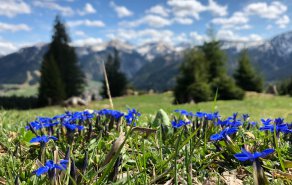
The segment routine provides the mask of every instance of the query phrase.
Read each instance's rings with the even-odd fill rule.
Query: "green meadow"
[[[88,106],[66,108],[59,106],[55,106],[29,110],[1,110],[0,115],[0,184],[163,184],[167,183],[178,184],[252,184],[256,183],[271,184],[291,184],[292,151],[291,146],[291,134],[278,134],[266,131],[260,131],[259,127],[263,126],[260,119],[283,117],[286,122],[292,123],[292,98],[284,96],[275,96],[266,94],[248,93],[243,101],[212,101],[197,104],[193,103],[180,105],[172,105],[173,97],[171,91],[160,94],[150,94],[113,98],[114,109],[127,114],[127,109],[135,108],[142,115],[134,117],[136,126],[127,124],[127,120],[123,118],[117,122],[110,117],[101,116],[92,118],[89,122],[84,123],[84,131],[73,130],[74,140],[68,139],[68,130],[64,132],[64,126],[56,126],[55,132],[59,133],[57,141],[49,140],[45,145],[35,144],[31,142],[36,135],[32,132],[23,128],[39,116],[50,117],[69,111],[74,111],[110,109],[108,100],[91,102]],[[214,141],[210,139],[213,135],[222,131],[224,127],[215,126],[215,119],[207,121],[207,118],[197,119],[173,112],[177,109],[183,109],[194,113],[198,111],[209,112],[219,112],[223,120],[237,112],[242,125],[237,128],[236,132],[222,140]],[[71,157],[65,170],[55,170],[53,178],[50,173],[37,176],[35,171],[45,166],[45,161],[50,159],[57,163],[61,159],[66,158],[67,154]],[[242,147],[246,148],[252,153],[270,148],[275,151],[266,155],[261,154],[262,158],[244,162],[236,160],[234,155],[241,152]],[[251,127],[248,122],[242,120],[241,116],[246,113],[250,115],[250,121],[258,122],[257,126]],[[173,128],[171,120],[182,120],[189,123],[182,127]],[[45,129],[33,131],[40,135],[48,135],[52,133]],[[111,129],[107,125],[111,123],[118,126]],[[156,114],[161,108],[166,112],[160,112]],[[88,123],[94,127],[89,130]],[[259,162],[255,168],[255,161]],[[101,125],[93,126],[97,123]]]

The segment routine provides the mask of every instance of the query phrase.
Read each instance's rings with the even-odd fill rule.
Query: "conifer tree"
[[[221,50],[219,41],[214,40],[209,41],[211,42],[205,42],[201,48],[205,55],[208,65],[207,69],[208,71],[208,81],[211,86],[213,94],[214,95],[218,88],[218,92],[217,99],[229,100],[230,99],[243,99],[244,95],[244,93],[242,89],[236,85],[234,80],[230,77],[227,75],[226,68],[226,58],[225,53]]]
[[[124,95],[126,93],[127,85],[127,79],[125,75],[125,74],[120,71],[120,60],[118,51],[115,48],[114,51],[114,56],[110,55],[108,56],[107,61],[105,65],[105,67],[107,75],[110,91],[112,97],[116,97]],[[101,95],[104,97],[108,98],[106,83],[105,79],[103,79],[103,83]]]
[[[261,92],[263,89],[263,80],[260,75],[258,75],[256,71],[253,68],[250,62],[250,61],[247,50],[245,48],[241,53],[239,60],[238,67],[235,71],[234,76],[237,85],[243,89],[247,91],[252,91]]]
[[[77,60],[77,56],[75,52],[74,48],[69,45],[70,39],[68,35],[64,24],[59,16],[57,16],[54,25],[52,40],[50,44],[49,43],[49,48],[47,52],[44,56],[43,63],[47,61],[55,61],[57,70],[58,69],[63,89],[62,91],[65,92],[57,99],[66,99],[73,96],[79,96],[83,91],[85,84],[84,75],[81,70]],[[45,94],[53,89],[44,89],[46,88],[51,88],[51,86],[41,83],[46,83],[46,80],[42,80],[42,78],[47,78],[48,72],[42,70],[42,73],[40,82],[41,82],[39,90],[39,98],[40,102],[45,102],[41,99],[44,97],[52,98],[49,94]],[[53,71],[47,67],[43,69],[45,70]]]
[[[177,82],[174,90],[174,94],[175,98],[174,103],[186,103],[193,100],[193,101],[198,102],[205,101],[209,100],[211,93],[210,86],[207,84],[206,67],[207,62],[206,62],[204,54],[200,49],[192,49],[185,52],[183,63],[182,63],[180,68],[180,72],[177,78]]]
[[[41,71],[42,77],[40,81],[39,94],[39,98],[41,106],[42,105],[51,105],[61,103],[61,102],[65,97],[65,91],[64,86],[62,82],[60,72],[56,63],[53,57],[49,57],[51,58],[46,58],[42,63],[41,67]]]
[[[205,42],[201,47],[201,48],[205,55],[208,65],[208,80],[210,83],[213,79],[221,77],[225,75],[226,75],[226,71],[225,67],[226,57],[224,53],[220,48],[220,44],[218,41],[214,40],[213,40],[209,42]]]

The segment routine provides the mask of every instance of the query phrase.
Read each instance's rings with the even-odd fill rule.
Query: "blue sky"
[[[99,45],[111,39],[119,39],[135,45],[141,45],[146,43],[155,41],[164,42],[174,45],[183,42],[189,42],[193,44],[199,44],[207,39],[206,31],[209,27],[213,27],[216,32],[216,37],[219,39],[244,42],[261,42],[266,39],[269,39],[280,33],[290,31],[292,27],[290,22],[292,5],[292,0],[275,1],[271,0],[248,0],[244,1],[234,0],[173,0],[166,1],[150,0],[33,0],[0,0],[0,54],[6,54],[15,51],[19,48],[37,43],[49,42],[51,37],[53,22],[56,15],[60,14],[65,21],[72,40],[72,44],[78,46],[89,45]]]

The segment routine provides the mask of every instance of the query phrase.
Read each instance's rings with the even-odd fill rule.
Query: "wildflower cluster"
[[[261,119],[260,124],[251,120],[248,114],[241,115],[234,113],[230,116],[225,118],[217,112],[195,112],[179,109],[173,112],[171,120],[162,109],[153,119],[149,117],[148,126],[138,127],[141,115],[136,109],[128,109],[126,113],[115,110],[104,109],[100,110],[88,110],[76,112],[69,112],[51,117],[38,117],[33,121],[27,124],[26,129],[35,135],[27,140],[31,143],[29,152],[24,156],[28,159],[32,159],[39,167],[34,166],[30,173],[33,179],[37,179],[36,183],[42,182],[54,184],[58,182],[74,184],[107,184],[132,182],[137,184],[164,183],[172,178],[174,182],[179,182],[178,177],[182,178],[189,184],[193,184],[192,177],[205,178],[206,173],[212,174],[213,170],[220,173],[227,169],[237,169],[241,165],[253,165],[254,181],[262,185],[268,169],[275,169],[284,172],[291,157],[283,157],[282,153],[288,153],[291,142],[292,124],[286,123],[283,118],[269,119]],[[126,179],[121,177],[120,174],[127,174]],[[152,178],[154,174],[162,179]],[[245,170],[246,175],[252,170]],[[185,171],[187,176],[183,176]]]
[[[274,132],[274,129],[276,132],[278,136],[280,132],[288,134],[286,133],[292,133],[292,130],[288,123],[284,123],[284,119],[282,118],[277,118],[273,120],[269,119],[261,119],[262,122],[264,126],[260,127],[260,130],[263,131],[267,131]],[[275,124],[272,124],[273,123]]]
[[[75,150],[82,151],[79,155],[83,152],[85,156],[82,162],[83,164],[82,170],[85,171],[88,164],[88,149],[85,145],[89,146],[92,141],[101,136],[106,137],[113,127],[112,125],[117,125],[116,129],[124,122],[128,125],[132,123],[136,124],[141,113],[134,109],[129,109],[127,114],[125,114],[116,110],[104,109],[100,110],[88,110],[76,112],[70,112],[68,111],[62,114],[51,117],[38,117],[33,121],[27,124],[26,129],[32,131],[36,136],[30,140],[30,143],[40,144],[39,161],[45,163],[32,173],[40,176],[47,173],[50,180],[60,178],[61,171],[66,169],[69,163],[71,164],[70,175],[71,173],[71,178],[80,183],[80,179],[76,173],[77,167],[74,160],[77,156],[72,156],[77,154]],[[53,150],[58,151],[58,148],[66,149],[67,147],[65,159],[55,163],[52,159],[58,157],[55,151],[53,156],[48,154],[48,152]],[[50,145],[49,141],[53,141]]]

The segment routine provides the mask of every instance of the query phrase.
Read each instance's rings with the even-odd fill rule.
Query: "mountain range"
[[[161,42],[154,42],[145,44],[140,46],[136,46],[117,40],[113,40],[96,46],[76,47],[75,49],[79,59],[80,65],[86,76],[89,81],[99,81],[103,78],[102,63],[106,61],[108,55],[113,53],[114,49],[118,49],[121,62],[121,69],[127,76],[132,86],[138,89],[143,90],[153,89],[157,91],[162,91],[170,89],[175,85],[175,78],[178,73],[180,64],[183,59],[183,51],[193,46],[188,43],[184,43],[174,46]],[[266,82],[273,82],[287,78],[292,76],[292,31],[275,36],[274,38],[259,43],[243,42],[221,41],[221,46],[227,55],[228,61],[226,65],[230,75],[237,65],[237,60],[241,49],[246,48],[250,56],[252,64],[262,75]],[[20,84],[27,83],[32,85],[37,83],[40,76],[39,71],[43,55],[48,49],[48,44],[43,43],[28,47],[23,48],[16,52],[4,56],[0,56],[0,84]]]

